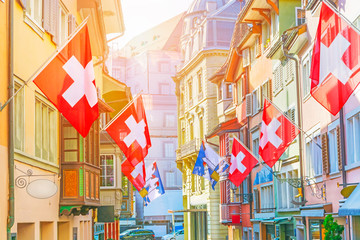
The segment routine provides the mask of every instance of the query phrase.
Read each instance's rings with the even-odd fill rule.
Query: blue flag
[[[197,159],[195,163],[194,168],[192,173],[203,177],[209,180],[213,189],[215,188],[215,186],[219,179],[219,173],[218,175],[219,168],[219,164],[218,162],[220,158],[210,146],[206,144],[206,149],[204,149],[204,145],[202,143],[201,145]]]

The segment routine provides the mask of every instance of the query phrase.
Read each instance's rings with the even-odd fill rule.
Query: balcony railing
[[[184,144],[180,147],[180,149],[179,153],[180,157],[184,157],[190,155],[199,151],[201,143],[201,140],[197,138],[194,139]]]

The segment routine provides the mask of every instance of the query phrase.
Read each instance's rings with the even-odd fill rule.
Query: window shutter
[[[336,127],[337,141],[337,146],[338,162],[339,170],[340,172],[343,168],[342,162],[342,158],[341,151],[342,151],[341,146],[341,140],[340,127],[338,126]]]
[[[329,163],[328,146],[328,137],[327,133],[325,133],[321,135],[322,147],[322,154],[323,166],[323,170],[324,174],[328,175],[329,173]]]
[[[243,57],[243,67],[245,67],[249,65],[250,63],[250,59],[249,48],[247,48],[242,51]]]
[[[255,212],[258,213],[260,212],[260,203],[259,199],[260,201],[259,191],[256,189],[254,189],[255,206],[254,207]]]
[[[43,24],[44,30],[50,33],[51,31],[51,0],[43,0]]]
[[[283,68],[281,64],[275,69],[274,74],[274,93],[277,93],[283,86],[282,82],[283,74]]]
[[[252,115],[252,94],[247,94],[246,97],[246,115],[247,117]]]
[[[50,24],[50,28],[49,32],[53,37],[53,39],[52,39],[54,43],[59,44],[60,39],[59,32],[60,11],[59,1],[60,0],[49,0],[50,2],[50,8],[51,15]]]

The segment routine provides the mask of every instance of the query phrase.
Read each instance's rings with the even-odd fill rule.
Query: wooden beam
[[[277,15],[279,15],[279,10],[276,4],[271,0],[266,0],[267,3],[273,8]]]
[[[271,19],[268,14],[270,13],[270,10],[269,9],[259,8],[252,8],[252,10],[257,11],[258,11],[260,15],[264,17],[264,19],[269,23],[267,24],[271,25]]]

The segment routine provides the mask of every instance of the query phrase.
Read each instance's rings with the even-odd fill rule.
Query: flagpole
[[[310,136],[301,128],[285,114],[284,113],[281,109],[274,104],[269,98],[262,94],[265,99],[271,103],[271,105],[273,105],[284,117],[294,125],[304,134],[306,138],[309,138],[314,141],[317,146],[321,149],[322,149],[322,146],[320,145]]]
[[[140,93],[136,94],[134,98],[118,113],[105,127],[100,130],[105,131],[106,131],[107,128],[127,109],[135,100],[136,99],[140,96],[141,96],[142,90]]]
[[[67,41],[60,47],[56,49],[53,53],[28,79],[29,80],[24,81],[24,85],[23,83],[19,88],[3,105],[0,102],[0,112],[2,111],[19,92],[21,90],[30,82],[32,82],[42,71],[58,54],[60,52],[64,49],[67,45],[75,36],[86,24],[88,20],[89,17],[86,17],[83,21],[70,36],[69,36]]]

